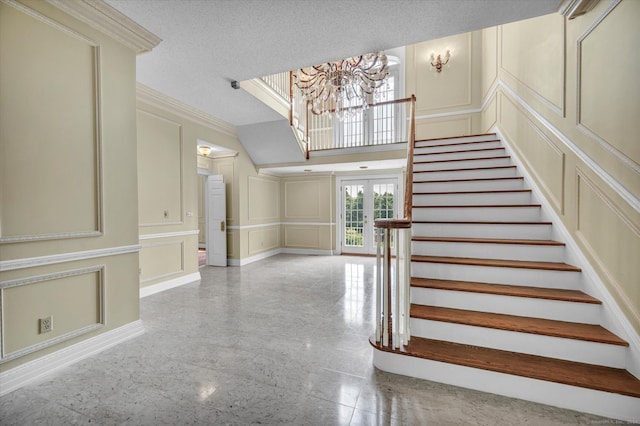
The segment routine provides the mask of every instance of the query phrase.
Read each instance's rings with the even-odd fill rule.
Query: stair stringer
[[[373,347],[373,365],[384,371],[452,385],[539,403],[632,422],[640,420],[640,405],[637,398],[574,386],[491,371],[383,351]]]
[[[519,172],[525,179],[525,187],[532,190],[532,201],[541,204],[543,218],[554,223],[551,229],[552,239],[566,243],[565,261],[582,269],[580,281],[582,291],[602,301],[601,320],[600,324],[629,343],[627,350],[625,369],[636,377],[640,378],[640,337],[631,324],[611,294],[582,251],[579,246],[532,177],[520,156],[520,152],[512,147],[507,137],[504,136],[498,127],[494,126],[490,131],[495,133],[502,142],[508,155],[510,155]],[[640,419],[638,415],[635,420]]]

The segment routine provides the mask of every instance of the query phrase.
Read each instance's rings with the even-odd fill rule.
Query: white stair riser
[[[599,324],[602,307],[600,304],[594,304],[511,296],[436,289],[428,288],[412,287],[411,294],[411,303],[458,309],[504,314],[590,324]]]
[[[485,178],[508,177],[517,177],[517,168],[513,167],[507,167],[505,168],[500,168],[496,169],[492,168],[471,170],[460,170],[442,171],[423,173],[418,173],[414,174],[414,183],[435,180],[462,179]]]
[[[435,139],[424,141],[416,141],[415,147],[421,147],[435,145],[455,144],[459,143],[468,142],[483,141],[487,141],[496,140],[497,136],[494,134],[486,134],[488,135],[467,136],[452,138]]]
[[[564,262],[565,256],[565,246],[553,246],[513,244],[472,243],[456,242],[412,241],[412,254],[417,255],[472,258],[540,261],[553,262]]]
[[[426,154],[442,152],[459,151],[475,150],[479,149],[496,148],[502,147],[501,141],[486,141],[488,142],[471,143],[455,145],[451,144],[446,146],[430,146],[426,147],[414,148],[414,155]]]
[[[503,238],[526,239],[549,239],[551,236],[551,225],[542,225],[524,224],[510,225],[488,224],[428,224],[414,223],[412,226],[412,232],[414,236],[455,237],[480,238]]]
[[[545,381],[441,362],[386,352],[374,349],[373,364],[382,371],[403,375],[506,396],[613,418],[635,421],[640,418],[640,399],[627,396]]]
[[[480,238],[514,238],[526,240],[548,240],[551,236],[551,225],[538,225],[526,224],[510,225],[488,224],[464,223],[438,223],[434,224],[424,223],[415,223],[412,225],[413,235],[418,236],[441,237]]]
[[[514,285],[576,290],[580,289],[581,274],[578,272],[519,268],[484,266],[452,264],[428,262],[412,262],[411,268],[412,276],[416,277],[488,283]]]
[[[492,158],[490,159],[469,160],[457,161],[431,162],[432,163],[414,163],[414,171],[444,170],[485,167],[492,167],[512,165],[510,158]]]
[[[540,208],[535,206],[531,207],[502,207],[498,208],[486,207],[458,207],[436,208],[432,207],[416,208],[412,209],[413,220],[420,221],[539,221],[541,216],[541,212]]]
[[[414,161],[418,162],[425,161],[452,160],[463,159],[471,159],[493,157],[502,156],[506,155],[504,148],[484,150],[477,148],[472,149],[474,150],[450,152],[447,150],[443,150],[443,152],[414,153]]]
[[[511,204],[531,204],[531,192],[496,192],[494,193],[474,193],[452,194],[431,194],[427,195],[414,193],[412,198],[413,206],[446,205],[488,205]]]
[[[542,335],[466,325],[444,322],[411,318],[410,327],[412,335],[427,338],[502,350],[567,360],[617,368],[624,368],[626,355],[626,347],[622,346]]]
[[[502,180],[467,181],[453,182],[449,181],[441,182],[433,182],[413,183],[413,192],[433,192],[456,191],[472,191],[495,190],[515,190],[524,189],[524,183],[523,179],[500,179]]]

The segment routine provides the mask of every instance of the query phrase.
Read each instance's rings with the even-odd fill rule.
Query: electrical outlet
[[[48,316],[50,317],[43,318],[39,320],[40,335],[41,334],[49,332],[53,330],[53,325],[52,316]]]

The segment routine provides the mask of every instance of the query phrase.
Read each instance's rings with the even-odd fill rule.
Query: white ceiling
[[[153,51],[139,56],[137,60],[137,78],[139,82],[236,126],[282,119],[279,115],[244,91],[231,89],[230,81],[240,81],[377,50],[383,50],[541,15],[556,12],[561,0],[245,0],[105,0],[111,5],[164,40]]]

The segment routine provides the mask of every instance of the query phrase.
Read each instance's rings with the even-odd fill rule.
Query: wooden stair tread
[[[490,225],[552,225],[552,222],[548,221],[489,221],[419,221],[415,220],[411,223],[424,224],[468,224],[481,225],[485,224]]]
[[[541,204],[503,204],[495,205],[475,204],[470,205],[427,205],[423,206],[419,205],[413,205],[412,208],[507,208],[516,207],[520,208],[521,207],[541,207]]]
[[[575,323],[570,322],[493,313],[411,304],[410,316],[414,318],[496,329],[557,337],[623,346],[628,346],[628,343],[599,325]]]
[[[450,195],[461,194],[459,195],[466,194],[482,194],[505,193],[529,193],[533,192],[529,189],[506,189],[502,190],[487,190],[465,191],[449,191],[427,192],[413,192],[413,195]]]
[[[520,180],[524,180],[524,176],[518,176],[516,177],[505,177],[483,178],[477,178],[457,179],[431,180],[415,182],[413,183],[445,183],[466,182],[483,181],[506,180],[513,180],[515,179]]]
[[[627,371],[623,369],[594,365],[513,352],[416,337],[411,337],[410,343],[395,350],[378,346],[375,341],[370,341],[371,345],[380,350],[431,360],[535,379],[635,397],[640,397],[640,381]]]
[[[577,290],[558,289],[498,284],[494,284],[473,282],[435,279],[416,277],[411,277],[411,287],[478,293],[508,296],[572,302],[594,304],[601,304],[601,301],[587,294]]]
[[[498,134],[494,133],[483,133],[479,134],[466,135],[452,136],[446,137],[432,138],[416,140],[415,143],[421,142],[425,142],[441,140],[447,140],[465,138],[475,137],[490,136],[495,136]]]
[[[463,150],[447,151],[441,151],[425,153],[414,153],[414,157],[418,156],[433,155],[450,154],[454,154],[474,152],[492,151],[501,150],[505,150],[505,147],[494,147],[492,148],[480,148]],[[443,146],[452,146],[450,145],[433,145],[428,147],[429,148],[436,146],[442,147]],[[426,148],[425,146],[420,148]]]
[[[552,240],[541,240],[519,239],[505,239],[483,238],[470,238],[448,237],[421,237],[412,237],[412,241],[433,242],[452,242],[475,243],[505,244],[530,245],[555,246],[565,246],[565,244],[561,242]]]
[[[519,268],[528,269],[551,270],[575,272],[581,272],[580,268],[564,263],[552,262],[532,261],[514,260],[492,259],[463,258],[457,257],[445,257],[416,255],[412,255],[411,260],[417,262],[422,262],[441,263],[480,266]]]
[[[450,169],[446,169],[430,170],[418,171],[414,170],[413,172],[414,174],[419,173],[426,173],[441,172],[464,171],[490,170],[499,169],[503,169],[512,168],[514,169],[518,166],[512,165],[506,166],[496,166],[480,167],[472,168]],[[420,183],[420,181],[414,181],[414,183]]]
[[[482,143],[499,142],[500,142],[500,139],[495,139],[491,140],[488,140],[472,141],[442,144],[427,145],[423,146],[415,147],[415,149],[423,148],[444,147],[453,146],[470,145]],[[416,143],[419,142],[426,142],[424,141],[416,141]],[[423,155],[421,154],[413,154],[416,155]]]
[[[454,159],[442,160],[419,161],[414,161],[414,165],[417,164],[423,164],[442,163],[453,162],[474,161],[478,161],[498,159],[505,159],[512,158],[509,156],[494,156],[492,157],[469,158]]]

